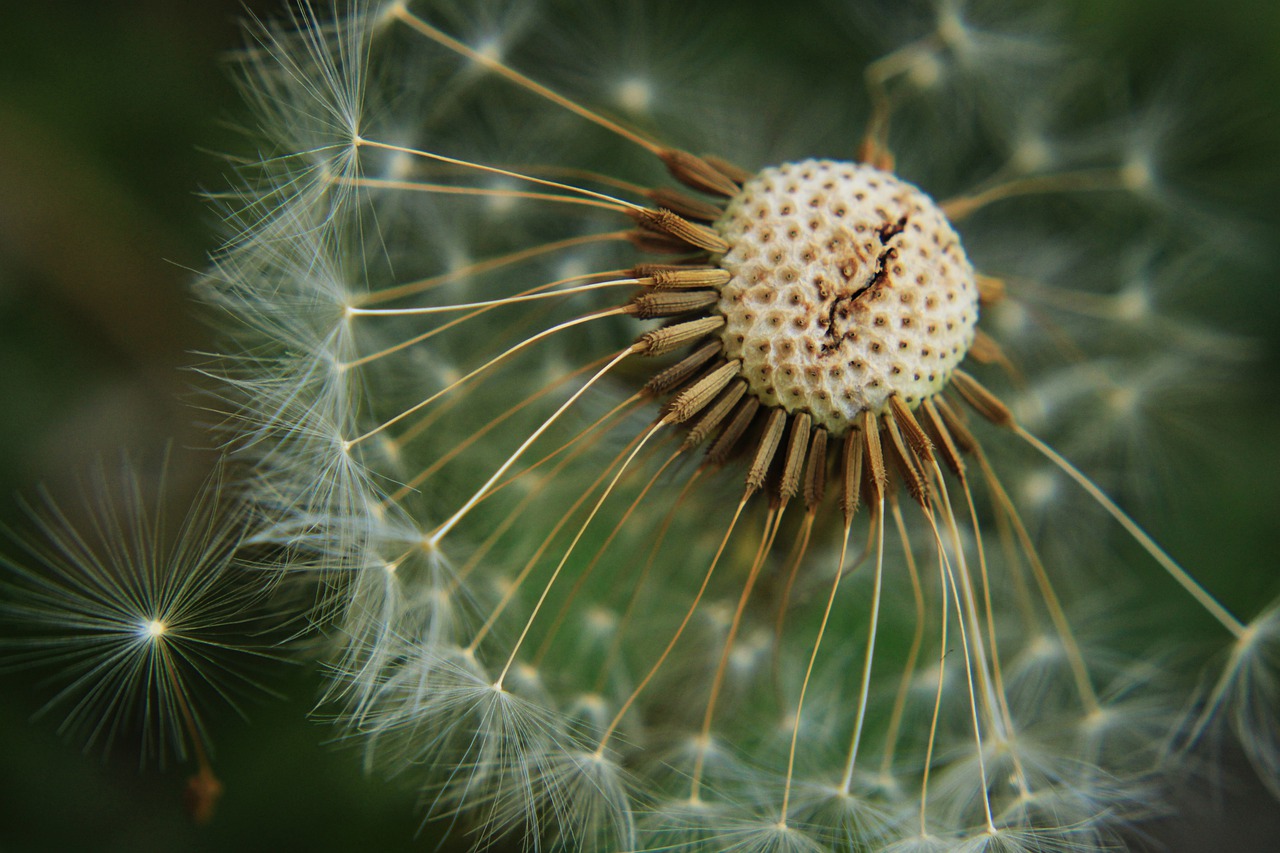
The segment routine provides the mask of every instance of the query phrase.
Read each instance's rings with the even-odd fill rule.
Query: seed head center
[[[866,411],[883,412],[891,395],[898,395],[912,408],[942,389],[971,346],[978,316],[978,291],[974,273],[956,233],[938,206],[916,187],[866,164],[808,159],[765,169],[746,182],[715,227],[731,246],[717,261],[732,277],[722,289],[717,309],[727,318],[721,333],[728,358],[740,360],[751,391],[765,404],[810,413],[816,422],[838,436]]]

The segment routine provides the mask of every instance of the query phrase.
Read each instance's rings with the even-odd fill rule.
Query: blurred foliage
[[[240,43],[239,16],[275,9],[272,0],[129,0],[76,2],[6,3],[0,49],[0,520],[20,525],[13,494],[43,480],[55,493],[70,487],[85,464],[125,448],[153,452],[171,438],[180,448],[208,446],[188,390],[208,334],[195,319],[185,285],[216,243],[216,218],[198,197],[198,189],[223,186],[226,165],[214,152],[245,151],[241,108],[225,65],[226,53]],[[1241,258],[1238,288],[1204,296],[1242,333],[1262,342],[1263,358],[1242,385],[1240,411],[1221,414],[1219,445],[1157,528],[1169,547],[1245,613],[1278,587],[1272,534],[1279,505],[1276,388],[1280,369],[1280,307],[1275,246],[1280,246],[1280,109],[1280,5],[1270,0],[1079,0],[1068,21],[1087,57],[1122,57],[1125,73],[1113,81],[1117,98],[1175,94],[1213,117],[1205,175],[1220,175],[1221,202],[1258,233],[1259,258]],[[179,800],[185,768],[137,773],[121,755],[106,764],[59,740],[52,719],[28,720],[49,692],[31,676],[6,674],[0,682],[0,851],[42,850],[397,849],[432,847],[419,828],[411,790],[364,776],[355,750],[325,743],[333,730],[303,723],[316,688],[310,673],[296,670],[277,688],[291,698],[250,708],[250,721],[222,720],[216,734],[218,768],[229,789],[214,824],[199,830],[188,823]],[[1276,804],[1253,791],[1237,792],[1167,831],[1175,850],[1217,849],[1219,826],[1233,827],[1236,850],[1264,849]],[[760,43],[777,45],[780,32],[802,39],[823,35],[799,32],[787,4],[760,0],[735,4],[735,12],[759,21]],[[1192,69],[1172,82],[1171,68]]]

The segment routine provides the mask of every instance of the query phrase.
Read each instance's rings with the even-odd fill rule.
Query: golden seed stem
[[[1082,652],[1059,599],[1032,539],[1006,490],[983,453],[977,456],[985,479],[998,507],[1010,521],[1023,553],[1031,567],[1032,573],[1059,638],[1064,646],[1082,704],[1087,712],[1094,712],[1100,707]]]
[[[562,529],[603,482],[619,462],[646,440],[648,435],[636,435],[628,443],[599,473],[593,481],[583,490],[570,507],[560,518],[529,557],[524,566],[505,589],[501,598],[492,609],[483,624],[476,631],[467,647],[468,653],[474,653],[496,625],[498,620],[515,598],[523,584]],[[486,497],[492,490],[483,493]]]
[[[887,491],[887,475],[881,443],[879,422],[875,413],[869,410],[864,413],[862,432],[865,445],[864,450],[867,468],[865,480],[870,493],[867,498],[868,502],[878,505]]]
[[[704,411],[701,417],[689,430],[684,440],[684,447],[689,448],[694,447],[706,440],[744,395],[747,389],[747,381],[739,379],[735,382],[708,408]]]
[[[911,584],[915,609],[915,625],[912,640],[899,682],[884,739],[885,747],[880,770],[882,775],[888,775],[891,771],[896,752],[899,733],[924,636],[925,622],[925,604],[922,586],[910,539],[898,500],[890,495],[891,506]]]
[[[677,448],[650,477],[644,486],[632,500],[625,512],[621,515],[604,541],[597,549],[587,566],[579,573],[570,592],[559,609],[551,625],[533,657],[531,663],[536,668],[540,667],[565,621],[572,610],[579,594],[610,546],[625,527],[634,513],[641,505],[648,494],[661,477],[682,453],[684,448]]]
[[[684,288],[719,288],[730,281],[731,275],[727,270],[715,269],[659,268],[659,265],[637,265],[633,271],[636,276],[649,279],[648,284],[656,290]]]
[[[534,246],[453,269],[438,275],[370,292],[356,299],[353,303],[360,306],[380,303],[418,294],[450,282],[482,274],[505,267],[512,266],[527,260],[559,251],[602,242],[625,240],[628,231],[620,230],[573,237],[557,241],[538,244]],[[640,277],[639,273],[633,273],[632,277]]]
[[[347,314],[351,316],[375,317],[380,316],[421,316],[521,304],[569,296],[611,288],[636,286],[642,282],[633,278],[603,281],[555,290],[545,290],[540,292],[469,303],[457,303],[446,305],[394,308],[366,308],[352,307],[347,309]]]
[[[846,765],[842,788],[845,792],[850,790],[862,739],[871,689],[871,679],[883,586],[884,546],[884,515],[883,492],[882,497],[871,508],[873,515],[872,523],[874,532],[876,552],[871,606],[854,730]]]
[[[961,451],[966,454],[975,454],[979,449],[979,445],[976,439],[969,430],[960,411],[954,409],[948,401],[939,396],[934,402],[945,426]]]
[[[715,231],[706,226],[691,222],[672,211],[660,208],[655,209],[645,208],[626,211],[641,228],[674,238],[693,247],[716,253],[725,253],[730,248],[729,243]]]
[[[719,562],[750,496],[745,494],[737,506],[729,525],[711,562],[704,576],[700,587],[678,627],[662,653],[617,712],[605,731],[596,750],[596,755],[603,755],[605,748],[628,711],[635,701],[662,667],[682,635],[703,597]]]
[[[659,157],[667,167],[672,176],[689,187],[704,193],[719,195],[730,198],[738,194],[740,187],[706,159],[683,150],[668,148],[659,153]]]
[[[934,458],[932,444],[912,412],[899,396],[895,394],[889,398],[889,406],[893,421],[897,424],[908,444],[923,466],[932,462]]]
[[[683,423],[704,409],[738,374],[741,367],[741,361],[736,359],[725,363],[691,385],[674,398],[669,405],[662,419],[665,423],[674,424]]]
[[[988,205],[998,201],[1024,195],[1069,192],[1113,191],[1132,188],[1130,178],[1124,169],[1100,168],[1046,175],[1037,175],[1009,180],[972,195],[960,196],[940,202],[939,206],[951,221],[957,222]]]
[[[480,501],[483,496],[543,433],[571,406],[601,378],[618,364],[630,356],[637,353],[634,345],[620,352],[594,375],[533,432],[520,445],[473,496],[457,511],[431,534],[429,540],[432,545],[436,544]]]
[[[608,203],[618,209],[634,209],[640,207],[633,203],[575,185],[563,183],[472,161],[463,160],[424,150],[379,142],[362,138],[357,141],[358,146],[376,148],[423,158],[484,173],[493,174],[559,190]]]
[[[781,441],[786,424],[786,412],[779,407],[770,410],[764,431],[757,446],[757,450],[746,476],[746,484],[749,492],[754,493],[764,487],[770,465]]]
[[[646,433],[619,467],[616,473],[605,488],[580,526],[540,593],[534,606],[509,654],[505,666],[494,683],[500,687],[517,657],[553,586],[559,578],[563,569],[600,509],[613,491],[632,463],[651,438],[659,432],[665,425],[658,422]]]
[[[626,313],[626,309],[623,307],[610,309],[585,315],[546,329],[514,345],[439,391],[396,415],[369,431],[346,443],[348,449],[378,434],[440,398],[524,348],[557,333],[581,324]],[[634,346],[627,351],[635,352]]]
[[[1015,427],[1015,420],[1010,410],[992,393],[966,372],[958,369],[952,374],[952,384],[961,396],[979,415],[998,426],[1005,427]]]
[[[1015,426],[1015,432],[1024,440],[1070,477],[1110,514],[1149,555],[1212,616],[1237,639],[1244,636],[1248,628],[1224,607],[1158,544],[1123,510],[1101,489],[1089,478],[1047,444],[1021,427]]]
[[[802,473],[808,445],[811,425],[811,416],[806,412],[800,412],[794,417],[782,474],[778,491],[782,503],[789,502],[800,490]]]
[[[828,441],[828,434],[826,430],[820,427],[814,429],[808,457],[808,464],[805,476],[804,491],[804,499],[807,507],[813,512],[821,504],[824,496],[827,464],[826,453]]]
[[[649,577],[662,545],[670,530],[671,525],[703,473],[703,468],[694,470],[670,506],[650,546],[647,558],[627,598],[627,606],[617,625],[612,641],[597,674],[592,691],[600,694],[605,688],[609,675],[613,670],[613,665],[621,651],[628,628],[642,600],[640,591]],[[619,578],[627,574],[620,573]]]
[[[648,331],[638,337],[635,345],[637,354],[648,356],[658,356],[671,352],[684,345],[700,340],[724,325],[725,319],[721,316],[710,316]],[[627,308],[622,308],[618,312],[635,313]]]
[[[700,743],[706,745],[710,742],[710,729],[722,690],[731,652],[740,629],[743,615],[766,557],[770,550],[781,521],[782,510],[771,507],[766,516],[762,537],[736,606],[713,679],[700,733]],[[697,800],[705,764],[706,748],[698,750],[692,774],[690,800]]]
[[[387,507],[400,501],[452,460],[514,415],[536,401],[585,373],[596,369],[609,358],[605,357],[585,365],[542,387],[536,392],[508,409],[498,416],[489,420],[484,426],[468,435],[465,439],[401,485],[398,489],[382,501],[381,506]],[[419,425],[415,424],[413,429],[396,438],[401,447],[405,443],[410,432],[416,432]]]
[[[840,505],[844,519],[848,522],[856,513],[859,505],[862,487],[864,450],[866,446],[860,435],[860,428],[856,428],[845,435],[842,467],[842,491]]]
[[[518,72],[496,58],[476,50],[448,35],[407,10],[403,5],[398,4],[391,9],[396,17],[412,29],[443,46],[496,73],[519,86],[659,156],[665,151],[664,147],[617,123],[583,106]]]
[[[913,499],[928,511],[930,495],[921,460],[916,456],[909,445],[904,441],[896,420],[891,416],[883,420],[883,428],[889,439],[888,445],[893,459]]]
[[[925,399],[921,405],[921,409],[924,413],[924,426],[927,433],[931,436],[933,444],[939,452],[948,468],[957,476],[962,483],[966,483],[964,462],[954,440],[950,434],[932,399]]]
[[[753,174],[725,159],[715,155],[704,155],[701,159],[731,181],[740,185],[751,179]]]
[[[693,290],[674,290],[672,291],[652,291],[640,294],[633,299],[631,304],[635,307],[634,315],[639,319],[650,319],[682,315],[709,308],[718,302],[719,296],[715,291]],[[638,283],[635,279],[629,283]]]
[[[338,176],[332,179],[335,184],[356,188],[389,190],[447,195],[473,196],[493,198],[513,198],[561,203],[592,207],[630,214],[642,209],[628,202],[603,200],[593,194],[589,197],[552,193],[458,185],[417,181],[361,177]],[[553,183],[536,181],[543,184]]]
[[[785,821],[788,814],[794,775],[794,767],[798,741],[798,734],[806,695],[818,653],[828,625],[839,585],[845,573],[843,568],[846,557],[851,525],[846,523],[843,529],[842,542],[837,567],[816,637],[811,652],[794,712],[780,820]],[[778,629],[780,635],[781,617],[785,610],[780,613]],[[812,520],[811,514],[805,521]]]
[[[680,191],[667,187],[661,187],[646,191],[645,196],[659,207],[669,209],[688,219],[709,222],[713,222],[719,219],[723,212],[721,208],[708,202],[694,198]]]
[[[1006,285],[1003,279],[979,273],[976,276],[976,283],[978,288],[980,305],[985,307],[996,304],[1005,298],[1006,292]]]
[[[747,396],[740,405],[738,410],[725,429],[709,447],[706,458],[708,463],[715,466],[723,465],[735,449],[738,442],[746,431],[754,418],[760,406],[759,400],[753,396]]]
[[[654,375],[644,386],[644,392],[653,395],[664,394],[678,387],[691,377],[705,364],[717,355],[723,348],[719,341],[710,341],[680,361]]]

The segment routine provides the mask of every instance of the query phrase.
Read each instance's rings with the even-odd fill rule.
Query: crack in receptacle
[[[905,231],[909,218],[904,214],[896,222],[886,221],[876,231],[883,248],[877,257],[874,270],[867,283],[850,294],[839,296],[833,300],[825,318],[825,337],[834,338],[821,345],[821,354],[828,355],[853,333],[846,332],[836,337],[835,326],[836,315],[841,312],[842,303],[849,306],[866,294],[888,280],[888,268],[891,261],[898,257],[897,248],[887,245],[888,241]]]
[[[877,231],[880,241],[882,245],[887,245],[888,241],[905,230],[908,220],[907,216],[903,215],[895,222],[885,222]]]

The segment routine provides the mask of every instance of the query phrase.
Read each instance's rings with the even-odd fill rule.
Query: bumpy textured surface
[[[871,166],[847,162],[807,160],[765,169],[747,182],[715,226],[732,247],[718,262],[733,275],[722,291],[718,309],[728,319],[722,333],[728,358],[740,358],[752,392],[766,404],[811,413],[817,423],[840,435],[865,409],[881,412],[895,392],[912,408],[942,388],[971,345],[978,316],[978,294],[974,274],[957,235],[937,205],[917,188]]]

